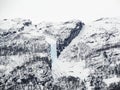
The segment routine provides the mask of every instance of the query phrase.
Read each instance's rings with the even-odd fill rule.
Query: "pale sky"
[[[43,21],[50,21],[54,22],[65,21],[74,19],[78,19],[83,21],[84,22],[90,22],[94,20],[98,19],[102,17],[116,17],[120,16],[120,0],[0,0],[0,19],[8,18],[6,19],[13,18],[19,18],[30,19],[34,22],[32,23],[37,23]]]

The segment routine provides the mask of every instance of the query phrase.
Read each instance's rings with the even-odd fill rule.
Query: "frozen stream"
[[[61,72],[60,64],[59,66],[60,62],[61,61],[57,60],[57,48],[56,39],[53,38],[53,37],[46,35],[45,34],[46,40],[50,45],[51,47],[50,46],[51,51],[50,54],[51,52],[52,65],[52,73],[54,78],[56,78],[61,75],[60,70]]]
[[[51,53],[50,51],[52,62],[52,63],[57,60],[57,49],[55,48],[57,48],[56,44],[56,40],[53,38],[46,35],[45,38],[46,36],[46,40],[50,45]]]

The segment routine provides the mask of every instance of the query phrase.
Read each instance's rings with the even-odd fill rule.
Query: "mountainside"
[[[33,21],[20,19],[15,19],[7,20],[9,19],[5,19],[0,21],[0,84],[1,88],[6,89],[9,90],[14,90],[17,84],[19,89],[20,90],[22,90],[21,86],[18,85],[20,85],[30,84],[34,86],[37,84],[41,86],[39,88],[47,90],[52,90],[53,77],[52,74],[52,59],[55,57],[51,56],[51,53],[57,52],[53,50],[55,52],[51,52],[52,50],[50,49],[57,48],[58,55],[58,57],[60,53],[72,40],[72,39],[76,37],[76,36],[80,31],[83,25],[84,24],[79,21],[72,21],[63,23],[55,24],[51,23],[51,24],[46,23],[42,23],[37,25],[33,25],[32,22]],[[51,44],[54,44],[53,40],[56,40],[57,45],[55,47]],[[28,88],[26,85],[24,88]],[[3,87],[3,86],[7,86],[4,88]]]
[[[35,87],[30,90],[37,88],[37,90],[119,90],[120,88],[120,30],[120,18],[102,18],[88,24],[85,24],[78,20],[68,21],[67,22],[55,23],[42,22],[38,24],[34,25],[31,20],[17,19],[13,19],[9,20],[9,19],[0,20],[0,90],[14,90],[16,85],[18,90],[29,90],[27,85],[31,85]],[[20,86],[25,84],[24,88]],[[37,84],[41,87],[36,87]]]
[[[56,80],[55,86],[61,87],[62,90],[96,90],[119,90],[120,88],[119,84],[120,80],[120,35],[120,19],[118,18],[103,18],[98,20],[97,20],[90,24],[84,26],[83,28],[77,37],[74,39],[72,41],[69,45],[69,46],[64,49],[58,59],[58,63],[56,63],[56,66],[60,68],[53,68],[54,72],[54,76]],[[74,79],[70,79],[71,76]],[[76,84],[74,83],[79,82]],[[71,85],[68,87],[66,86]],[[72,82],[72,86],[71,84]]]
[[[41,86],[45,86],[48,88],[50,88],[50,86],[46,84],[48,84],[52,83],[51,65],[50,50],[50,45],[46,40],[45,36],[42,35],[36,28],[32,23],[30,20],[14,19],[12,20],[4,20],[0,22],[0,78],[0,83],[3,87],[3,85],[7,86],[7,90],[14,90],[16,85],[19,84],[30,84],[28,83],[36,84],[40,84]]]

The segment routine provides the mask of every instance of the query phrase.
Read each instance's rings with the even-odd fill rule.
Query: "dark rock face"
[[[46,24],[42,23],[38,24],[37,27],[38,29],[43,31],[46,35],[50,35],[50,36],[55,38],[57,41],[57,56],[61,55],[60,54],[66,46],[68,46],[73,39],[79,34],[84,24],[80,21],[76,21],[78,20],[74,21],[70,21],[61,23],[53,24],[55,23],[44,23]]]
[[[83,23],[79,22],[77,24],[76,22],[76,27],[72,29],[71,30],[69,37],[65,38],[65,40],[63,42],[59,41],[58,42],[58,47],[57,48],[58,52],[57,52],[59,57],[60,54],[66,46],[68,46],[73,39],[79,34],[83,26]]]

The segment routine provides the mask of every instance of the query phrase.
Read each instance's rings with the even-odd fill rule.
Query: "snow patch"
[[[108,87],[111,83],[115,83],[120,82],[120,78],[119,78],[116,76],[114,76],[114,77],[102,80],[107,84]]]

